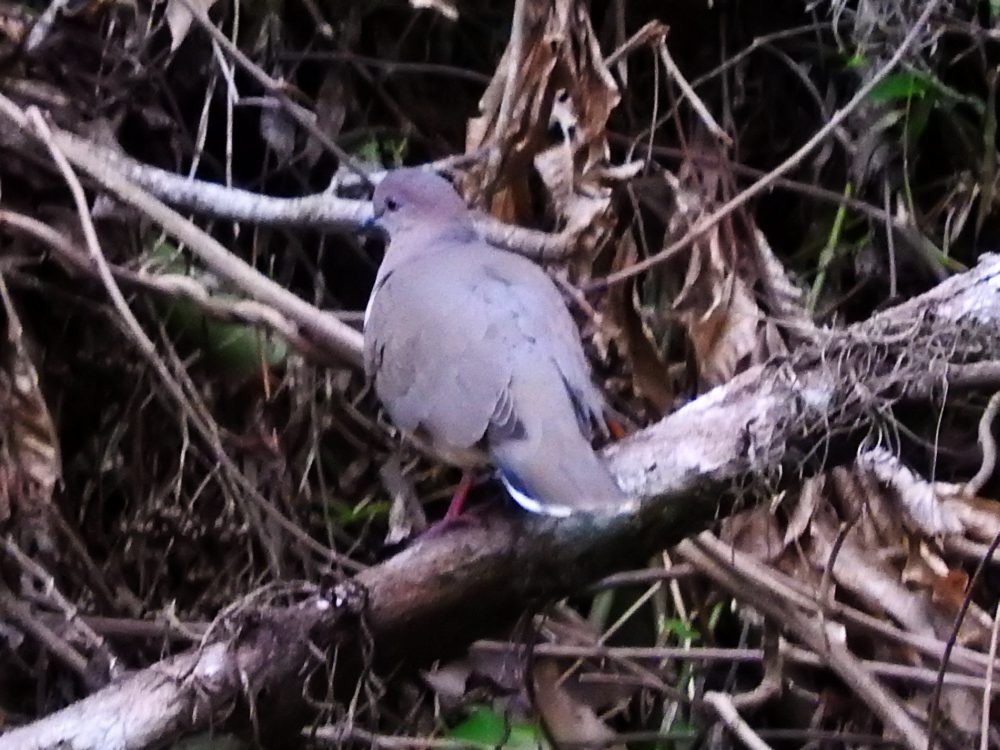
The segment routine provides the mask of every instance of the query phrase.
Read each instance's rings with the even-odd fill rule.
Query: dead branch
[[[124,154],[91,142],[72,133],[52,126],[55,141],[75,166],[88,172],[87,164],[100,165],[100,171],[114,174],[179,210],[188,210],[210,218],[284,227],[309,228],[337,232],[356,232],[371,216],[370,201],[339,197],[331,192],[288,198],[270,196],[250,191],[195,179],[137,161]],[[572,253],[576,246],[574,234],[565,232],[553,234],[505,223],[485,214],[475,213],[474,220],[478,230],[486,240],[495,245],[539,260],[556,261]],[[448,171],[470,160],[463,155],[428,164],[424,168]],[[385,174],[374,172],[369,177],[377,183]],[[99,182],[103,182],[99,174],[91,174]],[[479,153],[489,155],[489,148]],[[345,179],[346,184],[356,184]]]

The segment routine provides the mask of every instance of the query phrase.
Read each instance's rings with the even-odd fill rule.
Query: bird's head
[[[400,169],[391,172],[377,185],[373,197],[374,222],[387,233],[391,242],[403,233],[420,232],[428,236],[452,233],[452,230],[460,230],[464,235],[472,226],[466,205],[450,183],[435,173],[414,169]]]

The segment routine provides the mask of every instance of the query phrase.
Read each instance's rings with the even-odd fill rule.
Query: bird
[[[364,360],[366,373],[391,421],[405,434],[417,437],[444,460],[467,469],[488,456],[512,500],[528,511],[561,518],[576,513],[615,512],[629,501],[591,445],[594,429],[604,430],[604,398],[593,382],[576,325],[557,287],[543,269],[525,257],[491,246],[478,235],[469,210],[451,183],[436,173],[404,167],[388,173],[373,191],[373,220],[389,238],[364,316]],[[463,500],[470,482],[467,471],[447,515]]]

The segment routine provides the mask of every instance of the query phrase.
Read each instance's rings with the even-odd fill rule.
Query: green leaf
[[[916,144],[924,133],[928,124],[931,112],[936,106],[936,97],[930,97],[923,99],[919,99],[913,102],[910,107],[910,114],[906,121],[907,136],[909,144]]]
[[[902,99],[920,98],[926,95],[932,88],[932,81],[925,75],[913,72],[902,72],[886,76],[869,92],[867,99],[871,101],[888,101]]]
[[[263,366],[274,366],[284,363],[290,349],[283,339],[255,327],[235,322],[222,321],[207,315],[198,303],[188,299],[179,298],[155,303],[163,316],[166,329],[182,346],[199,350],[206,365],[237,380],[258,374]],[[197,277],[197,270],[173,243],[164,241],[157,244],[150,253],[149,270],[159,273]],[[234,295],[216,294],[215,298],[238,300]]]
[[[388,517],[391,505],[388,501],[375,501],[352,506],[348,506],[339,504],[331,506],[328,511],[328,517],[337,524],[343,526],[375,519]]]
[[[846,67],[850,69],[856,69],[865,66],[867,62],[867,58],[859,51],[855,51],[845,62]]]
[[[363,163],[380,163],[380,152],[378,139],[370,138],[364,142],[354,150],[354,155],[358,157]]]
[[[717,627],[723,613],[724,606],[724,602],[718,602],[712,609],[708,618],[708,624],[710,632],[714,632]]]
[[[390,168],[402,167],[410,144],[406,137],[395,137],[387,136],[382,138],[372,137],[364,141],[354,150],[354,154],[363,162],[374,164],[383,164]]]
[[[451,729],[447,736],[448,738],[473,743],[477,747],[481,745],[501,748],[541,748],[546,747],[544,736],[535,723],[517,722],[509,724],[503,715],[485,706],[481,706],[474,709],[466,719]]]
[[[237,379],[248,377],[260,372],[262,366],[275,366],[283,363],[288,354],[288,347],[285,341],[248,325],[221,321],[207,316],[195,302],[179,299],[171,302],[164,310],[164,323],[168,332],[184,345],[200,350],[205,364],[215,370]]]
[[[678,641],[697,641],[701,639],[701,635],[699,631],[683,620],[678,618],[662,618],[660,625],[662,631],[672,634]]]

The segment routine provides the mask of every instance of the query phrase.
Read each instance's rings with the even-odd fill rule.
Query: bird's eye
[[[396,200],[389,198],[386,202],[386,206],[387,210],[391,211],[395,211],[399,208],[399,204]]]

